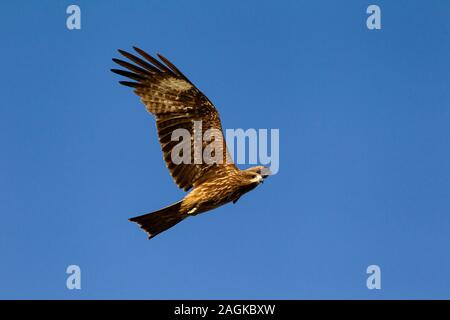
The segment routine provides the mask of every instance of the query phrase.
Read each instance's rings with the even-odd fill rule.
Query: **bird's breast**
[[[235,200],[241,196],[243,191],[241,186],[231,181],[219,180],[204,183],[198,186],[187,195],[183,201],[183,207],[187,210],[192,210],[193,208],[197,208],[196,213],[208,211]]]

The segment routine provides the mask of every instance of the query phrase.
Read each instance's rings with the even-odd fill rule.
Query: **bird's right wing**
[[[135,88],[134,92],[139,96],[149,112],[155,115],[156,119],[159,138],[165,162],[174,180],[179,187],[185,190],[189,190],[215,171],[229,171],[238,170],[233,163],[226,146],[219,115],[215,107],[203,93],[176,67],[162,55],[158,55],[160,61],[138,48],[134,48],[141,57],[121,50],[118,51],[133,63],[117,59],[112,60],[129,71],[114,69],[112,71],[135,81],[120,81],[121,84]],[[172,152],[179,149],[174,149],[181,142],[172,140],[172,133],[177,129],[186,129],[191,138],[188,142],[191,151],[190,163],[175,163]],[[217,149],[221,154],[218,161],[211,161],[205,162],[203,158],[203,150],[212,142],[202,139],[207,130],[214,131],[214,145],[222,147]],[[198,158],[198,148],[194,151],[194,145],[201,146],[201,159]],[[197,121],[201,121],[201,128],[199,126]],[[198,125],[193,125],[195,120]],[[196,138],[200,137],[200,141]]]

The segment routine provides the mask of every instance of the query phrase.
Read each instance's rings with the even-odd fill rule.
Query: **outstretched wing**
[[[185,191],[195,186],[216,170],[239,170],[234,166],[227,150],[218,112],[214,106],[204,94],[177,68],[163,56],[158,54],[160,61],[138,48],[134,47],[135,51],[142,57],[120,50],[121,54],[133,63],[117,59],[112,60],[128,70],[111,69],[111,71],[135,81],[120,81],[121,84],[134,88],[134,92],[139,96],[149,112],[155,115],[156,119],[159,138],[165,162],[176,184]],[[191,153],[188,161],[173,160],[172,151],[179,155],[180,141],[172,141],[172,132],[177,129],[186,129],[191,138],[189,141]],[[221,153],[221,157],[213,157],[212,161],[205,162],[202,156],[204,150],[207,145],[211,145],[211,141],[201,139],[207,130],[214,131],[214,145],[222,147],[216,149]],[[199,160],[199,146],[202,146]],[[177,149],[173,149],[178,145]]]

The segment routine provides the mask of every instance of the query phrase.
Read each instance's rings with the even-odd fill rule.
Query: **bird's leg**
[[[190,210],[188,212],[189,216],[191,214],[193,214],[197,211],[197,207],[195,207]]]

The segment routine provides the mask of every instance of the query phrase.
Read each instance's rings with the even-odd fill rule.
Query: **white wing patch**
[[[181,79],[171,78],[166,78],[161,80],[161,86],[169,88],[173,90],[182,91],[186,91],[191,89],[192,87],[192,85],[186,81]]]

